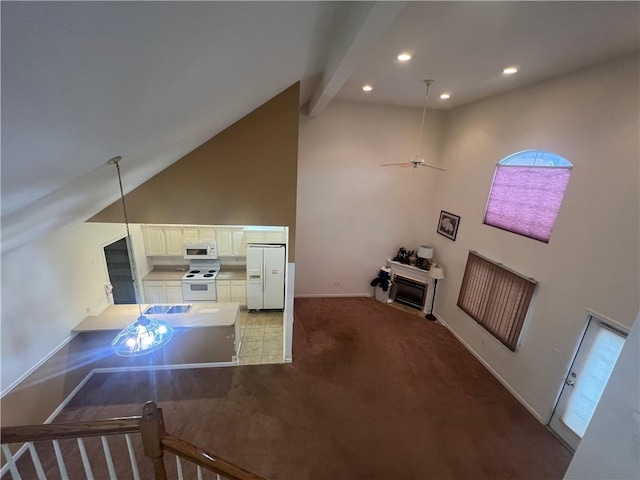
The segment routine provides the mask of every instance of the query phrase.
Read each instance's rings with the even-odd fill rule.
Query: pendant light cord
[[[139,312],[139,316],[142,317],[142,312],[141,305],[139,300],[140,296],[137,279],[135,259],[132,248],[132,243],[129,226],[126,208],[125,199],[121,177],[121,173],[119,165],[120,159],[116,157],[118,160],[109,160],[116,166],[123,210],[127,236],[127,245],[130,261],[130,265],[134,287],[134,291]]]
[[[430,80],[425,80],[426,88],[425,98],[423,110],[419,137],[419,141],[418,148],[416,153],[416,157],[419,157],[422,143],[424,123],[427,105],[428,94],[430,85],[434,81]]]

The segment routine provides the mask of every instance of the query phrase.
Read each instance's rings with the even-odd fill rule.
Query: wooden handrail
[[[26,426],[10,427],[2,427],[1,432],[1,444],[21,443],[37,441],[45,441],[61,439],[131,433],[135,433],[140,431],[140,416],[133,416],[86,422],[73,422],[57,424],[30,425]]]
[[[32,425],[13,427],[1,427],[1,444],[23,443],[87,437],[136,433],[140,433],[145,456],[152,461],[156,480],[166,480],[167,476],[163,459],[165,450],[188,461],[231,480],[265,480],[264,478],[252,473],[233,463],[216,456],[186,441],[165,432],[162,411],[154,402],[147,402],[143,408],[142,416],[123,417],[86,422],[74,422],[54,424]]]
[[[209,453],[202,449],[186,441],[167,433],[161,437],[161,443],[165,450],[172,453],[206,469],[219,474],[231,480],[265,480],[264,478],[246,470],[239,466]]]

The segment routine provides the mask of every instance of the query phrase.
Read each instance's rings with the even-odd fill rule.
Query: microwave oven
[[[205,242],[201,243],[183,243],[183,259],[217,259],[217,246],[216,242]]]

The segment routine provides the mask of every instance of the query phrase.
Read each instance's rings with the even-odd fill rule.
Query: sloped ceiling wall
[[[295,251],[296,191],[297,183],[299,82],[296,83],[197,148],[125,196],[129,223],[136,223],[226,225],[261,225],[288,226],[290,230],[289,257],[293,262]],[[117,201],[88,220],[92,222],[124,222],[121,202]],[[126,176],[126,160],[121,163],[122,176]]]

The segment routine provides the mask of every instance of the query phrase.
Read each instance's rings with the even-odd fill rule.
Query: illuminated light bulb
[[[362,88],[363,91],[368,92],[372,91],[372,89],[373,89],[371,85],[367,84],[368,85],[364,85]]]
[[[405,62],[411,59],[413,57],[408,53],[402,53],[397,56],[398,61]]]
[[[507,75],[511,75],[517,73],[518,69],[515,67],[508,67],[503,70],[503,74]]]
[[[450,98],[450,94],[448,93],[444,93],[440,95],[440,99],[441,99],[445,100]]]

